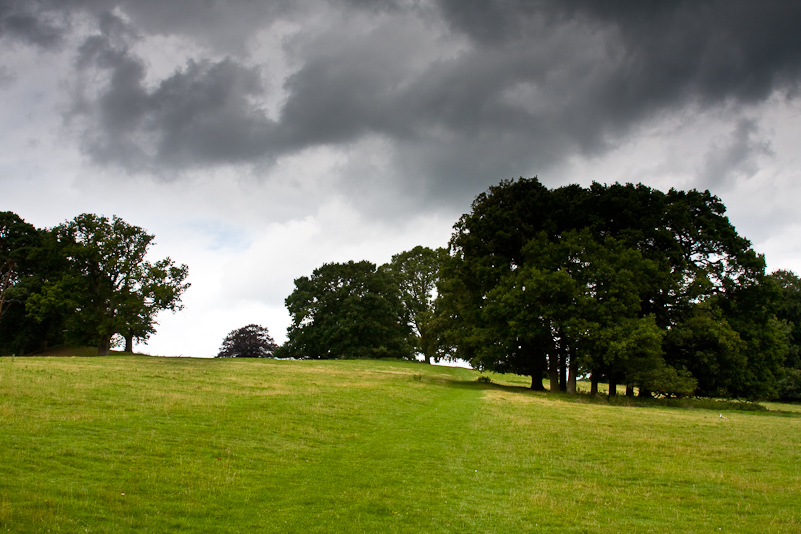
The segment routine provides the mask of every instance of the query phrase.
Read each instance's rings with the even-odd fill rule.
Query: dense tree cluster
[[[552,388],[575,393],[578,377],[588,377],[595,392],[599,382],[609,383],[610,395],[624,385],[628,394],[694,395],[750,398],[782,396],[789,399],[801,381],[798,347],[801,340],[801,285],[793,273],[782,271],[766,276],[764,260],[727,220],[722,202],[707,191],[658,191],[642,185],[623,184],[546,188],[536,178],[502,182],[477,197],[470,211],[456,223],[448,251],[420,247],[395,255],[389,263],[379,267],[367,262],[327,265],[295,281],[295,291],[285,300],[293,320],[282,355],[298,358],[402,357],[419,354],[429,362],[444,358],[462,358],[477,368],[531,375],[533,389],[542,389],[546,377]]]
[[[285,345],[278,347],[265,328],[253,323],[228,334],[217,357],[277,357],[303,359],[366,358],[424,358],[426,362],[460,358],[481,369],[530,375],[532,388],[542,390],[547,377],[551,389],[575,393],[578,378],[589,378],[593,393],[603,381],[612,396],[621,385],[628,394],[650,395],[801,399],[801,281],[792,271],[765,272],[765,261],[733,227],[720,200],[707,191],[658,191],[642,185],[622,184],[546,188],[536,178],[501,182],[480,195],[455,225],[448,250],[419,247],[397,254],[381,267],[367,261],[326,264],[295,280],[295,290],[284,300],[291,317]],[[9,211],[0,213],[0,352],[23,354],[57,343],[95,344],[106,355],[114,335],[125,340],[126,351],[155,332],[157,311],[180,309],[180,297],[186,289],[187,268],[167,258],[151,263],[146,257],[154,236],[119,219],[85,214],[52,229],[39,230]]]
[[[779,299],[775,284],[765,273],[764,259],[755,253],[724,216],[724,204],[708,192],[670,190],[667,194],[641,185],[593,185],[588,188],[571,186],[550,190],[534,178],[500,183],[475,199],[471,211],[457,222],[451,242],[451,259],[442,272],[441,292],[449,323],[449,335],[458,355],[482,368],[532,375],[533,389],[543,389],[542,378],[547,375],[552,388],[574,391],[576,376],[590,375],[594,389],[600,379],[609,383],[613,394],[618,383],[643,394],[761,397],[774,395],[789,351],[784,324],[775,316]]]
[[[37,229],[11,212],[0,213],[0,261],[2,265],[0,288],[0,354],[22,354],[45,350],[50,346],[64,343],[97,346],[99,355],[108,354],[114,335],[125,341],[125,350],[131,352],[135,339],[143,343],[155,330],[157,313],[162,310],[179,310],[181,297],[187,287],[188,268],[184,265],[177,266],[169,257],[152,263],[147,260],[147,253],[155,238],[139,227],[131,225],[119,218],[84,214],[51,229]]]

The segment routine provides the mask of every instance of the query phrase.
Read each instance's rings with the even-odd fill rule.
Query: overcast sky
[[[477,194],[503,179],[537,176],[546,185],[634,182],[660,189],[708,189],[725,202],[730,220],[767,260],[769,269],[801,270],[801,30],[801,3],[797,1],[447,0],[0,0],[0,210],[14,212],[38,227],[51,227],[84,212],[118,216],[156,235],[153,260],[168,256],[189,266],[191,286],[180,313],[160,315],[158,335],[136,350],[161,355],[214,356],[228,331],[253,322],[266,326],[280,343],[290,321],[283,304],[296,279],[326,262],[368,259],[378,264],[417,245],[446,246],[453,224]]]

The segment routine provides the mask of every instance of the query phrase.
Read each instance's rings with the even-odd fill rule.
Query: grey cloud
[[[109,0],[108,4],[119,5],[132,21],[149,33],[165,35],[183,35],[228,54],[245,53],[251,37],[285,15],[296,12],[302,3],[290,0],[272,0],[268,1],[248,0],[218,0],[204,1],[200,6],[197,2],[152,0],[129,0],[115,1]],[[93,4],[99,0],[90,0]]]
[[[86,149],[98,161],[158,172],[213,164],[260,163],[318,145],[346,146],[374,135],[392,141],[397,164],[432,191],[523,174],[543,173],[571,154],[600,155],[635,131],[643,121],[678,110],[757,103],[777,93],[794,98],[801,75],[801,3],[784,1],[713,0],[645,2],[558,0],[433,0],[426,2],[340,0],[272,3],[212,2],[188,11],[181,2],[144,1],[118,4],[137,31],[161,34],[178,33],[196,40],[238,41],[241,47],[254,32],[285,19],[298,26],[297,46],[286,44],[298,69],[284,82],[285,103],[273,120],[255,103],[267,94],[258,68],[246,66],[251,55],[241,50],[223,60],[197,58],[162,80],[146,86],[147,63],[122,44],[133,30],[126,26],[109,27],[87,40],[79,52],[83,62],[106,73],[108,79],[95,96],[86,95],[80,108],[87,127]],[[323,28],[304,25],[304,15],[324,6],[331,11],[347,9],[363,14],[355,32],[344,15]],[[111,5],[104,0],[72,0],[71,4],[92,12]]]
[[[383,49],[364,42],[359,49],[372,51],[368,63],[353,55],[312,57],[291,81],[284,126],[295,128],[294,139],[312,142],[347,142],[357,136],[375,133],[399,140],[399,158],[410,161],[416,172],[448,184],[472,184],[495,177],[544,171],[570,154],[600,155],[631,133],[645,120],[683,109],[758,103],[778,92],[792,98],[797,94],[801,71],[801,3],[781,1],[760,3],[746,1],[626,2],[440,0],[443,21],[453,32],[469,37],[471,44],[458,54],[436,62],[400,90],[393,77],[375,66]],[[397,74],[397,62],[385,57],[386,70]]]
[[[488,0],[438,0],[437,4],[447,25],[455,31],[463,33],[484,46],[489,46],[525,38],[533,23],[540,23],[545,19],[549,20],[556,15],[556,9],[550,2],[539,0],[510,0],[503,2]]]
[[[46,49],[51,49],[61,44],[66,30],[65,20],[57,10],[52,10],[33,0],[24,1],[18,0],[1,0],[0,5],[0,37],[24,44],[37,46]]]
[[[118,164],[130,169],[159,173],[160,168],[169,172],[214,163],[236,163],[260,158],[269,152],[269,140],[272,124],[250,98],[262,95],[263,91],[258,70],[244,67],[229,58],[218,61],[191,61],[152,88],[145,87],[146,64],[131,52],[128,42],[132,33],[122,21],[111,15],[105,15],[100,25],[101,32],[86,39],[80,49],[77,64],[83,70],[94,70],[106,75],[107,80],[96,95],[83,93],[72,113],[72,118],[81,118],[85,123],[84,144],[86,149],[98,162]]]
[[[8,68],[4,66],[0,66],[0,88],[4,88],[14,82],[15,78],[14,74],[10,72]]]
[[[639,119],[644,114],[692,102],[713,106],[730,98],[744,103],[762,100],[778,89],[793,95],[798,89],[801,69],[801,3],[784,0],[757,2],[746,0],[659,0],[646,2],[578,0],[558,0],[493,2],[489,0],[440,0],[443,17],[458,31],[469,37],[481,48],[498,47],[536,49],[542,39],[542,28],[567,27],[573,24],[587,34],[603,32],[608,72],[603,84],[596,87],[589,105],[610,109],[610,119],[627,122]]]
[[[597,68],[599,37],[575,35],[572,30],[581,28],[549,28],[541,22],[532,32],[540,38],[536,46],[503,46],[469,47],[433,60],[421,71],[398,55],[398,50],[369,35],[360,37],[346,47],[349,53],[331,54],[327,47],[316,48],[304,66],[288,81],[289,96],[278,128],[292,132],[293,143],[348,143],[363,135],[382,135],[397,141],[397,165],[409,172],[403,174],[432,181],[425,191],[452,190],[458,185],[475,192],[474,186],[500,176],[509,177],[547,168],[572,151],[600,151],[615,123],[609,107],[592,105],[597,94],[602,92],[609,70]],[[412,34],[407,37],[409,47],[416,37]],[[385,32],[375,32],[385,38]]]
[[[654,2],[595,2],[584,0],[561,4],[563,9],[574,8],[573,15],[616,27],[628,58],[620,72],[630,77],[626,85],[631,96],[654,95],[654,99],[668,101],[683,98],[698,98],[708,102],[731,98],[745,102],[763,99],[775,90],[797,91],[801,71],[801,35],[797,30],[801,22],[801,3],[784,0],[757,2],[746,0],[665,0]]]
[[[218,54],[247,55],[253,37],[276,21],[301,16],[309,11],[308,6],[318,0],[271,0],[266,2],[250,0],[206,0],[199,2],[187,0],[0,0],[0,37],[24,44],[55,50],[64,46],[68,37],[80,31],[84,22],[108,12],[120,12],[135,26],[147,35],[182,36]]]
[[[746,119],[741,119],[724,143],[717,143],[708,150],[704,158],[703,165],[698,174],[701,183],[716,190],[725,190],[732,179],[743,178],[750,178],[758,172],[760,158],[769,157],[774,155],[770,142],[764,139],[761,135],[758,124],[754,120]]]
[[[248,97],[260,95],[263,90],[258,70],[244,67],[229,59],[216,62],[190,62],[184,70],[163,81],[150,96],[152,112],[146,128],[161,133],[162,139],[159,149],[159,158],[180,165],[191,165],[195,162],[207,163],[221,161],[235,163],[259,158],[268,155],[274,150],[270,145],[273,137],[274,123],[266,117],[265,113],[250,101]]]

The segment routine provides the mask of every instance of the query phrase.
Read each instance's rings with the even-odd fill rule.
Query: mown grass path
[[[315,517],[306,517],[300,526],[307,531],[332,532],[422,531],[463,532],[464,523],[457,520],[458,514],[441,514],[450,507],[455,510],[462,506],[458,488],[475,480],[475,472],[465,461],[474,444],[471,436],[477,413],[481,407],[481,392],[473,388],[437,387],[421,387],[422,398],[417,401],[398,402],[388,414],[352,433],[337,446],[310,453],[298,466],[293,476],[306,496],[300,499],[289,499],[283,502],[283,511],[297,509],[296,517],[304,517],[304,509],[314,508],[322,512]],[[440,524],[432,524],[432,518],[437,518]]]
[[[248,361],[113,357],[0,359],[0,528],[12,532],[554,532],[757,532],[798,533],[801,529],[801,414],[730,413],[725,420],[709,410],[609,406],[512,387],[523,381],[514,377],[493,377],[511,385],[477,384],[475,371],[393,362],[347,361],[321,362]]]

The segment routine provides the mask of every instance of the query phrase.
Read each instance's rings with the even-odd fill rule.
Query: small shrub
[[[278,348],[273,339],[269,334],[267,328],[255,324],[250,324],[229,333],[224,340],[217,358],[228,358],[239,357],[256,358],[273,357],[276,350]]]
[[[488,384],[492,383],[492,381],[489,376],[482,375],[477,378],[477,382],[480,383],[484,384]]]
[[[778,382],[779,400],[785,402],[797,402],[801,401],[801,369],[786,369],[786,375]]]

